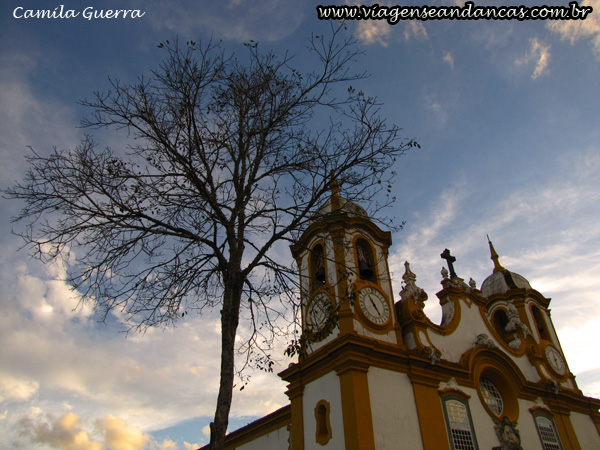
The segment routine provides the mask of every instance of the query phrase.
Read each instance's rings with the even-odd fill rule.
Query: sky
[[[421,144],[398,161],[394,191],[398,202],[386,213],[407,225],[394,235],[389,262],[394,278],[394,293],[400,292],[404,261],[409,261],[418,283],[429,295],[426,311],[435,322],[441,316],[435,293],[440,290],[441,252],[448,247],[456,258],[455,269],[460,277],[480,284],[493,271],[486,235],[492,239],[504,267],[523,276],[551,301],[552,318],[571,370],[585,395],[600,397],[600,354],[594,345],[600,335],[600,0],[581,1],[595,10],[583,21],[403,20],[393,26],[378,20],[351,21],[346,25],[365,53],[355,66],[372,74],[355,85],[382,101],[381,114]],[[145,334],[127,333],[117,312],[103,323],[89,305],[78,306],[77,295],[63,281],[65,267],[33,261],[11,230],[10,218],[19,212],[19,202],[0,198],[0,447],[72,450],[190,450],[208,442],[208,424],[213,416],[218,384],[219,324],[214,315],[188,315],[173,328],[148,330]],[[0,188],[9,187],[25,175],[28,146],[43,154],[77,145],[85,133],[78,125],[88,112],[77,101],[109,89],[109,77],[131,82],[158,66],[163,54],[156,44],[166,39],[220,40],[231,52],[244,52],[243,43],[251,40],[279,54],[291,53],[298,68],[311,67],[305,46],[310,35],[328,32],[329,22],[317,19],[316,2],[264,1],[145,0],[2,0],[0,7]],[[250,372],[250,383],[234,393],[230,431],[287,404],[285,385],[275,374],[288,366],[283,339],[273,353],[280,356],[273,374]],[[137,9],[141,17],[85,19],[83,11],[89,7],[96,10]],[[76,18],[23,18],[25,10],[61,8],[81,13]],[[93,133],[102,146],[119,146],[123,135],[101,130]],[[474,2],[497,5],[567,5],[568,1]],[[449,5],[463,2],[405,0],[404,5]]]

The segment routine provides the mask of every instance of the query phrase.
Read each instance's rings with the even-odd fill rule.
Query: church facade
[[[432,323],[423,312],[427,294],[419,286],[410,264],[406,262],[400,299],[394,299],[387,260],[392,234],[381,230],[359,206],[342,198],[334,185],[332,195],[291,251],[299,267],[302,301],[302,350],[299,361],[278,375],[287,382],[290,405],[227,435],[227,449],[249,450],[286,449],[434,450],[505,449],[545,450],[600,449],[600,400],[583,396],[565,359],[549,311],[550,300],[531,287],[525,278],[504,268],[490,241],[493,273],[478,288],[473,280],[466,282],[454,272],[454,259],[447,250],[441,255],[449,265],[442,270],[442,288],[437,294],[443,313],[440,325]]]

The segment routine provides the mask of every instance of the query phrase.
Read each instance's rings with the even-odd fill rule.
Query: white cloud
[[[111,415],[96,422],[96,427],[100,430],[104,437],[107,446],[112,450],[143,450],[149,440],[149,435],[144,435],[140,429],[134,426],[129,425],[121,418]],[[160,447],[164,449],[169,447]]]
[[[409,20],[404,29],[404,37],[406,41],[408,41],[413,38],[421,40],[428,40],[428,35],[425,26],[419,21],[413,20]]]
[[[167,438],[160,441],[145,433],[138,427],[128,424],[122,419],[113,415],[96,420],[94,426],[83,424],[80,416],[72,412],[66,413],[57,418],[51,414],[44,414],[38,410],[21,418],[17,423],[18,432],[31,443],[58,450],[179,450],[176,442]],[[198,448],[199,445],[184,443],[184,448]]]
[[[600,11],[600,0],[584,0],[578,4],[580,8],[585,6],[593,8],[593,12],[586,17],[585,20],[571,20],[549,21],[546,27],[550,30],[560,35],[561,39],[569,41],[572,45],[577,41],[584,39],[589,39],[596,56],[600,58],[600,16],[597,11]]]
[[[524,57],[515,60],[515,65],[519,66],[528,64],[534,61],[535,65],[534,70],[531,76],[534,80],[547,73],[547,69],[550,59],[550,45],[541,42],[536,38],[529,39],[530,47],[528,51]]]
[[[428,39],[427,31],[422,22],[415,20],[407,20],[391,25],[385,20],[372,19],[368,20],[361,20],[356,23],[356,37],[365,44],[369,45],[378,44],[387,48],[392,37],[394,28],[402,29],[403,36],[405,41],[410,41],[411,39],[424,40]],[[346,0],[346,5],[358,5],[361,3],[353,0]],[[379,3],[380,5],[391,6],[390,2]]]
[[[82,429],[79,417],[73,413],[67,413],[56,419],[50,416],[48,421],[44,421],[36,423],[29,418],[24,418],[20,423],[21,430],[25,435],[29,436],[32,442],[38,444],[46,444],[55,449],[62,450],[103,450],[102,444],[92,439],[88,433]]]
[[[35,381],[15,377],[4,373],[0,373],[0,403],[8,400],[17,401],[26,401],[32,398],[39,388],[39,384]]]
[[[578,166],[594,164],[597,158],[593,149],[589,152],[566,150],[562,168],[565,176],[555,176],[543,185],[538,179],[497,192],[475,211],[470,208],[477,188],[467,182],[444,191],[435,202],[410,221],[411,225],[399,236],[402,240],[390,255],[390,267],[395,273],[395,283],[398,284],[404,271],[403,262],[407,259],[411,264],[411,269],[417,276],[417,284],[429,294],[426,312],[434,322],[440,319],[441,313],[435,293],[440,289],[440,270],[444,263],[439,255],[447,247],[457,258],[455,265],[458,275],[467,280],[472,276],[479,286],[493,270],[485,235],[489,233],[504,267],[526,277],[534,288],[551,299],[552,318],[571,369],[576,374],[600,369],[600,354],[591,350],[592,344],[600,339],[600,300],[597,296],[600,285],[597,275],[600,270],[600,230],[597,225],[600,220],[600,212],[596,207],[600,199],[600,182],[595,171],[579,171]],[[592,395],[593,385],[580,383],[579,387],[588,395]],[[395,286],[394,291],[398,292],[401,287]]]
[[[450,66],[451,70],[454,70],[454,58],[451,52],[449,51],[444,53],[443,60],[446,63]]]
[[[159,449],[162,450],[177,450],[177,443],[171,440],[167,439],[166,439],[159,445]]]
[[[384,21],[366,20],[368,21],[362,21],[357,24],[356,35],[359,40],[366,44],[379,44],[384,47],[388,47],[388,40],[391,35],[391,27]]]

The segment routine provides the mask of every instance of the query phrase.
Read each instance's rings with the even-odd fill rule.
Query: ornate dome
[[[531,287],[528,281],[522,276],[516,273],[504,269],[495,272],[484,280],[481,286],[482,293],[486,298],[494,294],[503,293],[511,289],[526,288],[530,289]]]
[[[491,258],[494,263],[494,269],[492,274],[485,279],[481,286],[481,292],[486,297],[496,294],[504,293],[511,289],[515,289],[524,288],[531,289],[530,282],[522,276],[516,273],[509,271],[500,265],[498,256],[491,242],[488,238],[491,254]]]
[[[357,204],[340,196],[337,182],[334,180],[331,185],[332,193],[331,197],[323,204],[311,218],[311,222],[314,222],[323,219],[323,217],[333,212],[340,213],[344,213],[350,216],[358,216],[368,218],[367,212],[364,208]]]
[[[315,214],[313,218],[314,219],[328,214],[335,210],[335,211],[345,213],[349,215],[357,216],[368,217],[368,215],[365,209],[359,205],[351,201],[339,196],[339,202],[340,206],[339,209],[332,207],[332,198],[328,199],[319,209]]]

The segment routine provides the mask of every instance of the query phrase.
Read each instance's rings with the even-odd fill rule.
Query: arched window
[[[478,450],[475,433],[472,424],[468,403],[461,398],[453,396],[447,396],[442,399],[444,407],[444,411],[450,444],[452,450]]]
[[[543,450],[563,450],[561,442],[553,420],[545,415],[536,415],[534,418],[536,423],[536,427],[539,435]]]
[[[493,314],[492,321],[495,329],[499,336],[507,343],[509,339],[508,333],[506,331],[506,327],[509,321],[505,310],[499,309]]]
[[[376,282],[376,267],[375,265],[371,247],[365,239],[359,238],[356,242],[356,253],[358,265],[358,274],[361,280]]]
[[[481,377],[479,381],[481,393],[483,398],[487,405],[490,410],[499,417],[501,417],[504,409],[503,399],[500,393],[495,385],[490,379]]]
[[[551,341],[546,324],[545,319],[544,321],[543,315],[538,307],[534,305],[531,308],[537,331],[538,329],[539,338]]]
[[[326,271],[324,250],[322,244],[318,244],[312,249],[310,260],[311,281],[312,289],[314,290],[321,286],[325,284],[326,278]]]

